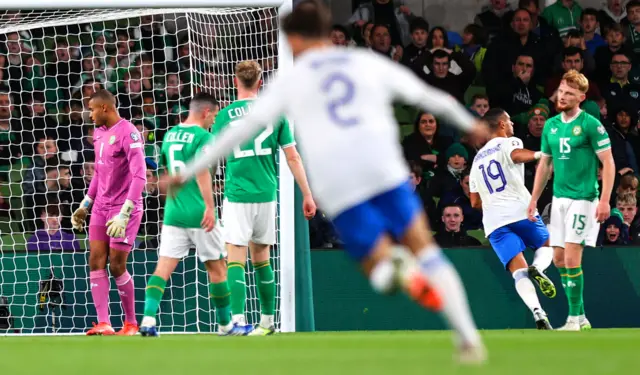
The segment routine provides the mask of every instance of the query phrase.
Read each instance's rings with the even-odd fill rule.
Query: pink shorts
[[[108,211],[95,206],[91,213],[89,228],[89,241],[103,241],[108,242],[111,249],[122,251],[131,251],[136,239],[143,215],[143,211],[139,208],[135,208],[131,216],[126,229],[124,238],[110,238],[107,234],[107,228],[106,223],[120,212],[120,208],[114,208]]]

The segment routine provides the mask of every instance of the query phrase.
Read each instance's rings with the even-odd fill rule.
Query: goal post
[[[8,305],[13,325],[5,331],[0,320],[0,333],[80,333],[97,320],[91,301],[88,279],[88,238],[76,232],[73,250],[60,249],[61,239],[50,250],[43,245],[33,245],[33,238],[44,231],[49,243],[54,243],[50,219],[64,230],[69,230],[69,215],[77,205],[92,176],[92,131],[86,107],[87,98],[96,88],[105,88],[116,94],[123,117],[130,119],[143,132],[149,180],[145,192],[145,217],[129,261],[136,289],[136,312],[141,316],[146,282],[155,266],[162,211],[155,184],[158,143],[167,129],[184,119],[189,97],[200,90],[212,93],[225,106],[234,99],[233,66],[243,59],[255,59],[263,64],[266,86],[276,70],[290,69],[293,60],[285,40],[278,32],[278,16],[292,9],[292,0],[132,0],[51,1],[27,0],[0,6],[0,32],[6,43],[0,49],[0,305]],[[313,330],[313,310],[307,222],[300,214],[301,197],[297,195],[294,180],[280,151],[277,241],[272,257],[278,288],[276,323],[280,331]],[[173,276],[160,306],[159,317],[161,331],[168,333],[214,332],[215,311],[208,298],[206,273],[192,252]],[[254,276],[250,270],[248,277],[247,317],[250,323],[259,321],[259,309]],[[110,303],[114,326],[119,326],[121,311],[117,290],[112,281]],[[52,285],[62,288],[58,295],[56,291],[41,292]],[[223,176],[218,172],[215,185],[222,188]],[[59,216],[50,210],[53,205],[59,209]],[[216,202],[221,203],[221,192],[217,191]]]

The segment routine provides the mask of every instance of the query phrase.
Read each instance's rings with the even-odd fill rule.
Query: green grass
[[[488,331],[483,333],[490,355],[489,364],[476,368],[460,368],[453,364],[451,336],[448,332],[425,331],[421,332],[357,332],[294,334],[282,334],[270,337],[218,337],[211,335],[165,335],[157,339],[104,337],[0,337],[0,373],[5,374],[115,375],[260,374],[332,375],[349,374],[386,374],[397,375],[420,374],[554,375],[627,374],[636,372],[640,363],[640,330],[596,330],[588,332],[542,332],[530,330],[506,331]]]

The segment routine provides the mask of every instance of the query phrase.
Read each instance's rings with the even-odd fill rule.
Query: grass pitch
[[[595,330],[588,332],[550,332],[529,330],[497,331],[486,331],[482,333],[489,350],[490,360],[485,366],[473,368],[456,366],[452,360],[453,350],[450,333],[437,331],[407,332],[356,332],[293,334],[281,334],[269,337],[219,337],[211,335],[165,335],[159,338],[66,336],[62,337],[0,337],[0,373],[8,375],[34,374],[69,375],[125,375],[272,374],[295,375],[386,374],[398,375],[419,374],[555,375],[630,374],[640,371],[640,330],[635,329],[619,330]]]

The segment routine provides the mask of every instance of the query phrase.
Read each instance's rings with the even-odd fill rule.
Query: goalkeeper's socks
[[[566,289],[569,306],[569,316],[574,316],[576,317],[582,314],[583,294],[584,280],[582,268],[581,266],[573,268],[567,268],[567,284]]]
[[[519,269],[512,273],[515,283],[515,288],[520,297],[530,310],[532,313],[537,309],[543,310],[542,309],[537,295],[535,286],[529,278],[528,269],[524,268],[525,269]]]
[[[109,306],[109,299],[110,283],[106,269],[93,271],[90,272],[90,285],[93,302],[98,316],[99,323],[106,323],[110,325]]]
[[[553,259],[553,247],[544,246],[546,247],[541,247],[535,251],[534,258],[532,265],[538,269],[541,272],[545,271],[550,265]]]
[[[166,281],[161,277],[156,275],[152,275],[149,279],[145,292],[145,298],[144,317],[151,317],[155,318],[158,308],[163,296],[166,285]]]
[[[468,303],[466,294],[464,287],[456,270],[445,256],[437,245],[430,245],[421,251],[419,255],[420,269],[425,276],[439,293],[443,303],[443,313],[450,325],[456,332],[465,345],[480,345],[481,339],[473,319]]]
[[[255,263],[253,265],[256,277],[257,289],[261,307],[261,312],[263,316],[273,316],[275,312],[275,299],[276,293],[274,273],[269,260],[263,262]]]
[[[240,315],[244,316],[245,311],[246,295],[245,266],[243,263],[237,262],[230,262],[228,265],[228,283],[231,293],[231,310],[233,315]]]
[[[210,283],[209,288],[210,297],[213,301],[216,309],[216,315],[218,324],[222,326],[228,326],[231,320],[231,310],[230,306],[231,300],[231,292],[227,281],[226,280],[220,283]]]
[[[132,324],[137,325],[137,322],[135,310],[135,293],[133,279],[129,272],[125,270],[125,273],[115,279],[115,280],[119,293],[121,299],[121,303],[125,314],[125,321]]]

